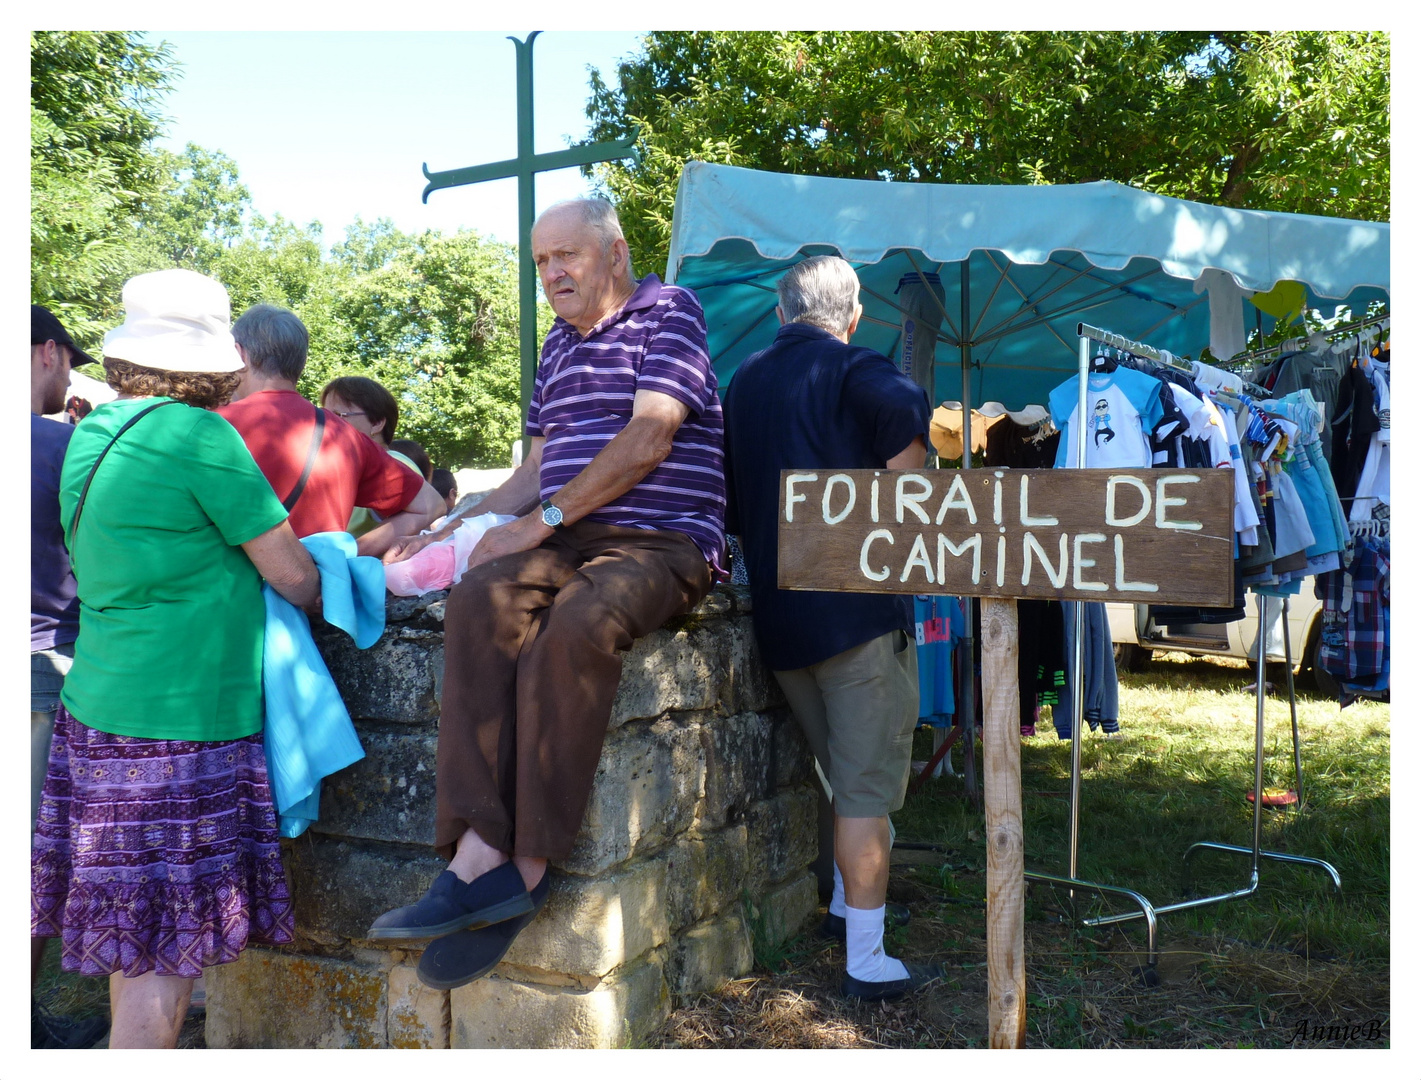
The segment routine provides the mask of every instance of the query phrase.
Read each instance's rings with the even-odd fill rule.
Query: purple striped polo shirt
[[[528,413],[527,434],[546,438],[540,470],[541,498],[551,498],[592,460],[630,421],[635,393],[639,388],[666,394],[687,405],[690,413],[675,433],[670,454],[634,488],[587,516],[587,520],[623,527],[688,533],[719,577],[723,567],[725,496],[722,411],[717,379],[708,354],[704,315],[692,291],[663,284],[654,273],[644,277],[621,310],[599,323],[584,340],[569,323],[558,317],[545,339]]]

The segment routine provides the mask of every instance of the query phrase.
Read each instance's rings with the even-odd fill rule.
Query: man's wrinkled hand
[[[433,534],[421,535],[402,538],[392,543],[381,558],[382,563],[387,565],[393,563],[407,560],[434,540]]]
[[[493,527],[486,531],[469,557],[468,566],[469,570],[503,556],[538,548],[552,533],[554,529],[543,523],[539,514],[530,514],[505,524]]]

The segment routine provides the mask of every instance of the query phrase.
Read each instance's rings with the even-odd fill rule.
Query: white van
[[[1106,606],[1118,668],[1139,672],[1149,661],[1154,650],[1177,651],[1200,656],[1216,655],[1256,661],[1256,641],[1258,634],[1258,596],[1245,593],[1245,618],[1225,624],[1193,624],[1157,627],[1149,616],[1148,605],[1109,601]],[[1322,620],[1322,602],[1314,595],[1314,577],[1305,579],[1298,595],[1289,597],[1289,633],[1293,664],[1300,673],[1310,673],[1313,685],[1325,696],[1337,697],[1337,682],[1316,663]],[[1285,659],[1281,620],[1281,599],[1269,597],[1268,606],[1272,628],[1267,640],[1267,662],[1281,664]]]

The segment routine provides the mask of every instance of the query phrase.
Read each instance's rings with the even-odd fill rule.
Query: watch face
[[[550,527],[555,528],[561,524],[564,516],[558,507],[551,505],[547,505],[543,507],[542,516],[543,522]]]

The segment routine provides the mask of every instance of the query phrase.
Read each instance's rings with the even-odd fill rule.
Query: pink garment
[[[461,579],[469,558],[478,542],[489,528],[515,520],[512,516],[488,513],[466,520],[446,539],[430,544],[408,559],[385,565],[387,588],[392,594],[403,596],[416,596],[450,587]]]
[[[442,542],[429,545],[407,560],[386,565],[387,588],[393,594],[403,596],[418,596],[424,593],[450,587],[453,581],[456,554],[452,543]]]

